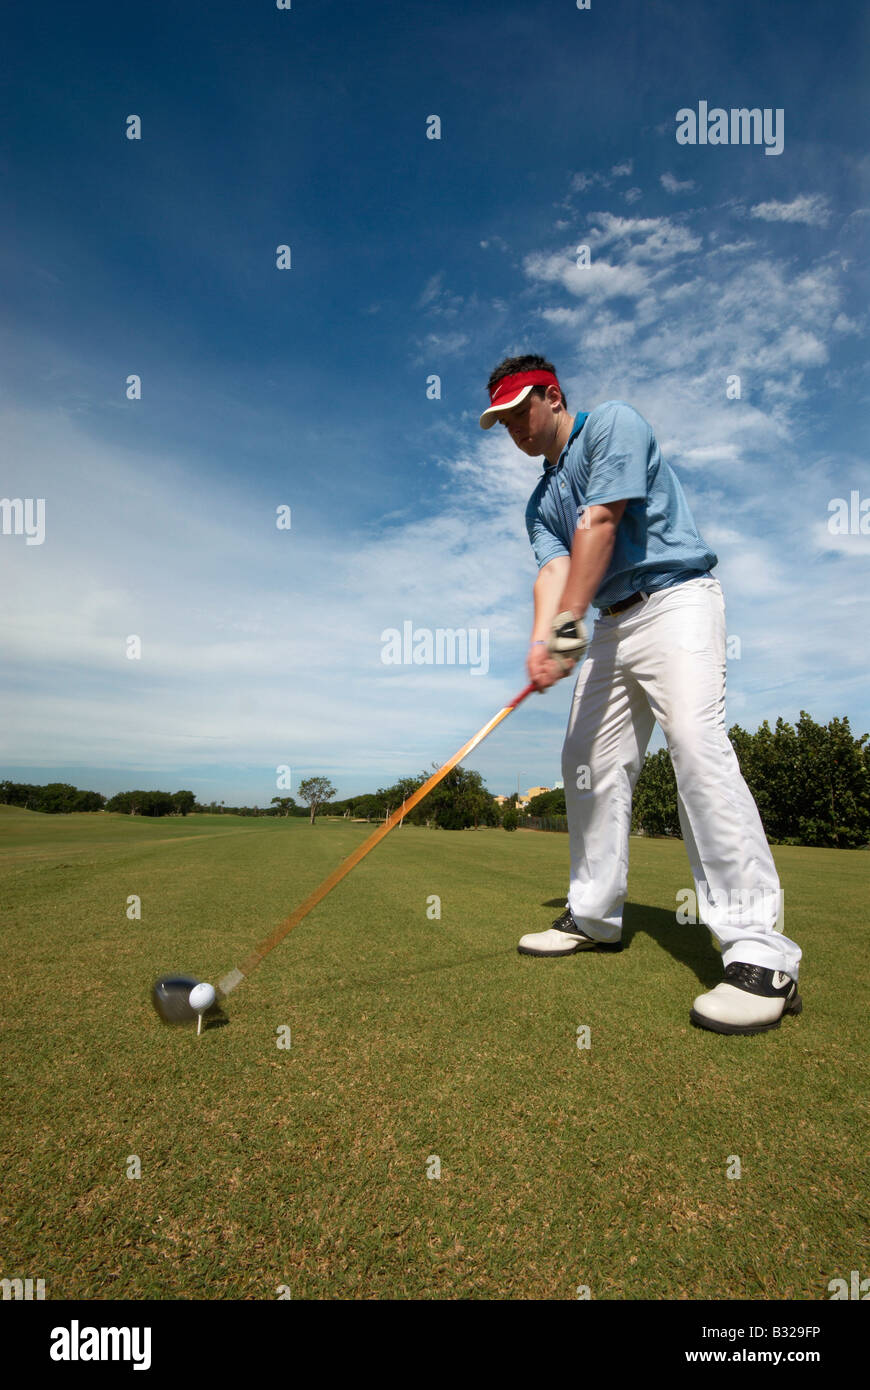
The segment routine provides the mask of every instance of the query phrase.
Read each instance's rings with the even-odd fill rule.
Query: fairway
[[[150,819],[107,814],[48,816],[0,805],[4,1084],[0,1274],[45,1280],[46,1299],[276,1299],[469,1299],[613,1299],[827,1299],[830,1280],[868,1269],[863,1173],[866,1131],[866,852],[774,847],[785,893],[785,931],[802,945],[802,1015],[759,1037],[723,1037],[690,1026],[691,1000],[721,977],[721,962],[704,927],[675,924],[676,892],[692,886],[682,841],[633,839],[624,952],[544,961],[517,955],[518,935],[548,926],[565,903],[567,836],[498,830],[448,832],[405,826],[394,832],[300,924],[227,1001],[224,1026],[173,1029],[160,1024],[148,997],[155,976],[174,971],[214,981],[237,963],[374,828],[360,823],[223,816]],[[131,895],[141,900],[141,920],[126,916]]]

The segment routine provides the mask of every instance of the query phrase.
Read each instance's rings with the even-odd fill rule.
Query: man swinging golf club
[[[753,1034],[777,1027],[783,1015],[803,1008],[797,989],[800,948],[778,930],[780,895],[778,876],[754,800],[742,777],[725,725],[725,619],[722,589],[710,572],[718,560],[699,534],[677,477],[663,458],[648,422],[628,404],[612,400],[572,417],[552,364],[537,355],[502,360],[488,379],[490,406],[479,419],[483,429],[504,424],[516,446],[530,458],[544,457],[544,471],[527,504],[526,523],[539,570],[534,587],[534,623],[527,662],[529,677],[540,691],[560,680],[586,654],[576,682],[562,760],[570,839],[570,885],[566,909],[550,929],[522,936],[518,950],[532,956],[562,956],[589,950],[619,950],[627,883],[632,794],[656,720],[665,734],[677,781],[679,818],[703,919],[723,954],[724,980],[696,999],[689,1015],[695,1024],[720,1033]],[[600,611],[590,641],[583,621],[591,603]]]

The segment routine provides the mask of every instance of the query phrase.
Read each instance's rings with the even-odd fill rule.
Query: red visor
[[[553,373],[545,370],[530,370],[501,378],[490,392],[491,406],[480,416],[480,426],[486,430],[496,423],[498,411],[508,409],[520,403],[529,393],[532,387],[539,385],[544,386],[555,385],[561,394],[561,388],[557,378]]]

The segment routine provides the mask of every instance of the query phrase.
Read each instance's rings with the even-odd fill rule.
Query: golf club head
[[[165,976],[155,981],[152,990],[152,1001],[158,1014],[165,1023],[181,1023],[196,1022],[198,1015],[189,1002],[190,991],[201,982],[193,977],[179,976]]]

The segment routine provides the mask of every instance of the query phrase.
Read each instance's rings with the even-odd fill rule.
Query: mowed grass
[[[682,842],[633,840],[624,952],[541,961],[516,954],[519,933],[548,926],[565,902],[568,837],[556,834],[395,830],[227,1000],[227,1023],[204,1032],[161,1025],[149,1001],[158,974],[179,971],[214,981],[242,959],[373,828],[351,823],[202,816],[152,821],[103,814],[53,817],[0,807],[4,1072],[0,1275],[45,1279],[48,1299],[273,1299],[284,1285],[294,1299],[574,1299],[582,1285],[597,1299],[827,1299],[830,1279],[868,1270],[865,1202],[867,853],[776,848],[785,894],[787,931],[802,944],[804,1015],[756,1038],[720,1037],[689,1025],[692,997],[721,978],[721,962],[704,928],[675,924],[676,891],[691,886]],[[125,916],[130,894],[142,899],[141,921]],[[591,1048],[577,1049],[577,1026],[591,1028]],[[429,895],[440,896],[441,920],[426,916]],[[277,1047],[281,1028],[290,1028],[290,1049]],[[135,1155],[142,1177],[127,1177]]]

